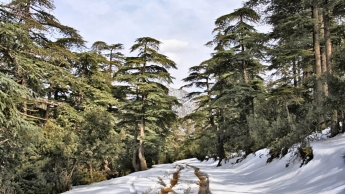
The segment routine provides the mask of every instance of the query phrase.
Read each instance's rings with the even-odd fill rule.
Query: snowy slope
[[[209,189],[212,194],[229,194],[233,193],[244,194],[253,194],[257,193],[274,194],[286,193],[301,194],[313,194],[317,193],[338,194],[345,193],[345,164],[342,157],[345,152],[345,133],[334,138],[325,140],[316,141],[311,143],[314,153],[314,159],[304,166],[299,168],[301,162],[290,154],[279,160],[274,160],[271,164],[266,164],[268,150],[264,149],[250,155],[240,163],[234,164],[235,158],[229,161],[220,167],[216,167],[217,162],[212,160],[201,162],[195,159],[189,159],[180,161],[170,164],[157,165],[153,168],[149,170],[130,174],[130,175],[86,186],[74,187],[72,191],[66,192],[66,194],[106,194],[157,193],[164,187],[168,187],[173,176],[177,169],[181,168],[178,183],[171,189],[176,193],[198,193],[199,188],[198,184],[199,180],[195,173],[197,167],[201,175],[209,181]],[[288,167],[285,166],[289,163]]]

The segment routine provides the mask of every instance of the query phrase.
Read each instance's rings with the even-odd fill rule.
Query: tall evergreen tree
[[[122,45],[121,43],[109,45],[102,41],[97,41],[92,45],[91,49],[95,52],[99,52],[97,53],[102,54],[109,59],[106,65],[108,66],[107,72],[108,71],[109,72],[109,76],[112,77],[115,71],[120,68],[123,64],[124,60],[124,55],[120,52],[115,52],[124,49],[123,43]],[[114,70],[114,65],[117,68],[115,69]],[[106,69],[107,68],[103,69],[106,70]],[[113,80],[111,79],[110,79],[111,81]]]
[[[69,189],[73,172],[76,168],[78,155],[76,147],[80,142],[76,135],[81,128],[82,112],[88,105],[96,104],[107,107],[109,104],[113,105],[117,102],[110,93],[109,82],[105,81],[99,66],[105,60],[102,56],[90,53],[83,53],[77,54],[71,51],[83,47],[84,42],[75,29],[62,25],[50,12],[54,7],[51,1],[17,1],[0,5],[1,33],[1,78],[9,78],[13,80],[11,88],[15,89],[16,95],[20,92],[15,88],[24,88],[23,92],[11,98],[22,115],[12,116],[24,123],[17,127],[13,126],[13,130],[17,129],[21,131],[26,124],[29,134],[17,132],[16,142],[18,149],[8,149],[12,157],[13,171],[7,171],[5,177],[11,177],[5,182],[9,193],[15,189],[18,193],[23,190],[27,193],[37,193],[38,189],[47,193],[63,192]],[[10,143],[11,139],[6,135],[3,143]],[[10,130],[1,127],[1,137],[3,131],[9,134]],[[21,147],[21,140],[26,140],[27,147]],[[14,112],[4,111],[5,118]],[[51,40],[47,37],[54,37],[57,39]],[[21,87],[14,85],[14,83],[22,85]]]
[[[175,120],[176,116],[172,110],[172,106],[179,104],[176,98],[168,95],[168,88],[163,84],[171,84],[173,79],[167,70],[170,68],[176,68],[176,64],[164,55],[158,53],[161,42],[155,39],[149,37],[137,38],[135,44],[130,48],[131,52],[138,52],[137,57],[127,57],[125,65],[118,71],[119,75],[115,78],[119,81],[128,83],[131,89],[131,93],[128,94],[130,99],[129,103],[123,107],[127,114],[131,114],[134,119],[134,141],[136,138],[136,130],[140,129],[139,137],[138,154],[141,170],[147,170],[147,163],[145,157],[144,147],[145,137],[147,133],[147,124],[154,123],[162,129],[166,131],[173,120]],[[137,152],[134,149],[133,152]]]
[[[189,68],[190,73],[187,77],[182,80],[188,83],[181,88],[198,87],[201,91],[194,92],[190,92],[187,96],[193,100],[197,105],[196,110],[192,113],[184,117],[184,122],[188,123],[192,121],[195,131],[193,132],[196,137],[197,138],[192,140],[195,144],[199,144],[200,151],[196,151],[198,158],[202,157],[206,154],[218,152],[222,155],[222,151],[218,149],[219,145],[218,138],[215,142],[205,141],[205,137],[207,139],[214,136],[217,134],[216,115],[213,113],[218,109],[212,105],[212,99],[214,94],[211,90],[214,83],[212,82],[213,74],[209,72],[209,68],[214,61],[212,59],[202,62],[200,65]],[[213,145],[216,145],[216,149],[212,149]],[[191,154],[193,153],[188,153],[192,157],[196,157]],[[187,143],[188,143],[189,139],[186,139]],[[206,143],[206,146],[201,145]],[[208,151],[201,151],[206,149]],[[217,138],[211,139],[213,140]],[[212,146],[208,145],[211,144]],[[200,139],[200,141],[197,140]]]
[[[292,75],[295,83],[299,82],[303,87],[307,87],[313,90],[315,112],[319,113],[317,129],[322,129],[330,125],[332,136],[338,133],[337,110],[331,110],[326,112],[324,106],[326,97],[332,94],[328,91],[333,91],[332,86],[328,83],[333,74],[331,62],[332,56],[332,46],[331,29],[337,25],[332,15],[340,13],[344,6],[343,2],[337,1],[320,0],[306,1],[294,1],[290,3],[283,1],[279,1],[251,0],[246,4],[250,6],[260,5],[265,5],[266,21],[274,27],[270,36],[279,42],[272,49],[277,63],[273,63],[272,67],[279,72],[278,64],[284,65],[279,68]],[[283,52],[276,49],[283,48]],[[286,65],[291,63],[291,68]]]
[[[218,96],[213,103],[219,107],[223,107],[220,111],[219,123],[220,131],[224,131],[230,125],[229,121],[236,123],[241,130],[238,137],[235,136],[232,138],[243,139],[239,136],[247,136],[249,132],[246,126],[247,121],[247,117],[254,113],[254,99],[260,87],[261,78],[259,74],[262,69],[259,59],[263,59],[265,48],[263,44],[264,40],[264,35],[257,32],[252,25],[259,21],[260,17],[254,10],[245,7],[236,10],[229,14],[219,17],[216,21],[216,29],[223,29],[223,35],[218,40],[224,47],[213,54],[213,59],[216,61],[210,69],[217,79],[217,83],[213,86],[213,90],[218,91]],[[251,152],[249,141],[241,146],[247,154]],[[239,115],[230,116],[226,111],[232,110],[236,107]],[[227,135],[224,134],[219,136],[221,149]],[[231,103],[224,106],[227,101]]]
[[[251,9],[243,7],[229,14],[224,15],[218,18],[215,23],[216,27],[213,32],[215,33],[214,39],[206,44],[208,46],[213,46],[215,51],[212,55],[211,59],[204,62],[201,65],[191,68],[192,73],[184,80],[190,83],[185,86],[188,87],[193,85],[200,86],[205,88],[205,95],[201,95],[194,97],[198,102],[200,109],[188,117],[201,111],[206,111],[208,123],[213,132],[215,139],[216,151],[219,158],[219,166],[225,155],[224,145],[230,137],[232,142],[237,142],[232,146],[234,150],[237,143],[238,148],[245,150],[248,154],[250,152],[250,143],[245,141],[249,138],[242,138],[249,135],[249,131],[247,127],[247,117],[254,113],[254,98],[260,93],[262,81],[258,73],[263,69],[258,59],[263,59],[265,48],[263,44],[265,36],[257,32],[251,24],[257,22],[260,18],[256,12]],[[209,78],[215,79],[215,84],[209,85]],[[203,130],[207,130],[206,126]]]

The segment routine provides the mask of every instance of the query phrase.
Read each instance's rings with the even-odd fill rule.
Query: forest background
[[[87,184],[149,168],[154,164],[171,162],[180,159],[195,157],[202,160],[206,156],[216,156],[220,162],[234,152],[244,153],[243,157],[265,147],[270,149],[269,162],[286,154],[291,146],[298,145],[298,152],[303,159],[312,159],[312,149],[309,144],[308,134],[329,127],[331,138],[343,132],[344,112],[344,90],[345,30],[344,25],[345,3],[339,0],[298,0],[290,1],[250,0],[237,9],[219,15],[214,23],[213,34],[205,45],[212,48],[209,58],[189,68],[189,73],[183,80],[183,88],[197,88],[187,95],[196,102],[195,110],[182,118],[177,117],[175,109],[180,105],[176,97],[169,95],[169,84],[173,84],[173,77],[170,73],[170,69],[177,69],[178,64],[159,50],[163,43],[152,37],[137,38],[129,49],[131,55],[123,53],[124,45],[120,43],[108,43],[98,39],[88,46],[78,31],[59,22],[52,13],[55,3],[51,0],[14,0],[0,5],[0,193],[59,193],[69,190],[72,185]],[[259,25],[268,25],[273,28],[265,34],[255,29]],[[272,75],[275,79],[264,79]]]

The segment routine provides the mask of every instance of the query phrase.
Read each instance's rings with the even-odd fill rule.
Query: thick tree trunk
[[[323,92],[325,96],[328,96],[328,88],[327,77],[326,79],[327,75],[327,71],[326,60],[326,56],[325,49],[323,48],[321,48],[321,60],[322,58],[321,63],[322,68],[321,72],[322,70],[322,75],[321,79],[323,88]]]
[[[338,111],[336,110],[332,110],[331,121],[331,137],[333,137],[339,134],[338,116]]]
[[[332,60],[332,45],[331,40],[330,23],[330,14],[328,10],[324,10],[323,15],[323,19],[324,33],[325,47],[326,59],[326,63],[327,69],[330,74],[332,74],[332,64],[331,66]]]
[[[330,14],[329,10],[324,10],[323,15],[324,34],[325,46],[325,53],[327,72],[326,71],[327,79],[327,83],[329,83],[329,81],[332,76],[333,71],[332,70],[332,45],[331,41],[330,22]],[[332,137],[336,136],[339,132],[338,121],[338,113],[336,109],[332,110],[331,119],[331,135]],[[332,90],[331,88],[329,92],[328,90],[326,91],[331,93],[328,95],[334,95],[332,94]],[[332,85],[328,84],[328,87]]]
[[[317,105],[321,105],[323,86],[322,88],[322,83],[320,79],[320,77],[322,73],[322,68],[320,50],[320,33],[319,18],[318,7],[316,6],[313,7],[314,26],[313,36],[314,56],[315,60],[314,64],[314,68],[316,77],[315,90],[315,94]]]
[[[139,146],[138,155],[139,157],[141,170],[147,170],[147,165],[146,160],[144,154],[144,146],[145,128],[145,116],[144,118],[145,112],[145,107],[146,99],[147,95],[144,90],[141,92],[142,98],[142,108],[141,112],[143,115],[141,116],[140,135]],[[146,61],[143,65],[141,72],[141,73],[143,76],[146,72]],[[147,51],[147,46],[145,43],[144,52],[145,54]],[[142,82],[146,82],[147,81],[143,78]]]
[[[137,141],[138,129],[136,124],[134,135],[133,146],[132,161],[132,165],[135,171],[135,172],[139,171],[139,167],[137,163]]]
[[[322,77],[323,91],[325,96],[328,96],[328,85],[326,77],[328,71],[327,66],[327,58],[326,53],[325,42],[323,42],[321,48],[320,47],[321,59],[321,65]],[[320,17],[321,26],[320,31],[321,37],[325,37],[325,33],[324,16]],[[319,10],[322,11],[322,10],[323,9]]]
[[[145,136],[145,121],[143,116],[141,119],[140,134],[139,147],[139,151],[138,155],[139,157],[141,170],[147,170],[147,165],[146,160],[144,154],[144,142],[143,140]]]
[[[320,51],[320,26],[319,21],[320,23],[319,13],[319,9],[316,1],[314,0],[312,10],[314,22],[313,29],[313,38],[314,56],[315,60],[314,65],[315,80],[314,89],[314,95],[317,109],[321,108],[322,102],[323,90],[323,86],[321,78],[322,72],[321,56]],[[324,124],[324,120],[323,116],[320,112],[320,110],[317,110],[318,114],[318,124]]]
[[[242,60],[242,72],[243,80],[245,84],[248,84],[249,80],[248,81],[249,77],[248,79],[247,65],[245,60]],[[243,35],[241,33],[240,37],[241,35],[241,43],[240,41],[241,48],[241,52],[243,53],[245,51],[245,47],[243,41],[242,43],[243,39]],[[243,23],[243,16],[240,16],[240,23]]]

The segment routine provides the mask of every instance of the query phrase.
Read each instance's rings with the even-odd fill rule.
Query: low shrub
[[[301,168],[304,164],[305,165],[310,161],[313,159],[313,151],[312,147],[299,147],[298,149],[301,159],[302,157],[302,162],[300,166]]]

